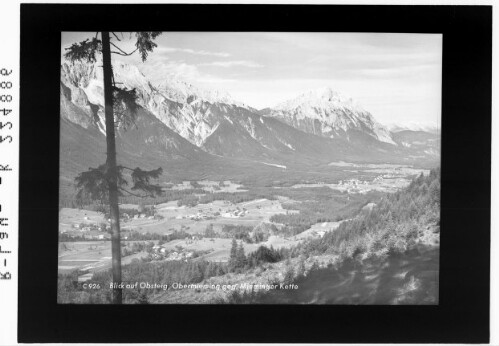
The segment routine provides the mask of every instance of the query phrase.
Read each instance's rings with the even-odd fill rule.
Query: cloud
[[[163,59],[161,60],[151,61],[147,64],[143,65],[139,65],[142,73],[154,84],[158,83],[170,78],[180,79],[180,80],[191,83],[197,86],[204,86],[206,87],[215,86],[219,87],[228,83],[234,83],[238,81],[236,80],[213,75],[201,72],[195,65],[189,64],[182,60],[168,60]]]
[[[176,52],[185,53],[196,55],[208,56],[227,57],[232,56],[228,53],[224,52],[214,52],[203,50],[196,50],[184,48],[166,47],[161,47],[156,50],[161,53],[172,53]]]
[[[183,61],[163,60],[158,60],[152,61],[149,64],[141,66],[141,71],[150,79],[154,82],[161,81],[168,77],[172,77],[191,81],[198,79],[200,77],[200,73],[196,66],[188,64]]]
[[[168,41],[158,41],[159,45],[143,65],[138,56],[122,57],[137,65],[152,82],[160,82],[173,76],[200,87],[226,90],[237,99],[256,108],[273,106],[308,90],[329,86],[359,102],[375,116],[378,121],[387,122],[394,119],[398,122],[417,120],[438,122],[440,118],[442,40],[441,35],[400,34],[385,34],[273,33],[222,33],[201,35],[189,33],[171,33]],[[69,39],[63,42],[73,42]]]
[[[214,66],[227,68],[237,66],[241,66],[245,67],[256,68],[263,67],[263,65],[257,63],[252,61],[242,60],[238,60],[240,61],[219,61],[208,63],[203,63],[196,65],[199,66]]]

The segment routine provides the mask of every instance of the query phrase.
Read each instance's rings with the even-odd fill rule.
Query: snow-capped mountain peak
[[[195,99],[200,99],[207,102],[214,103],[222,103],[232,105],[234,105],[245,108],[249,108],[248,106],[241,102],[234,99],[228,92],[219,90],[200,88],[180,79],[171,76],[156,85],[155,88],[166,96],[175,101],[184,103],[185,102],[191,102]]]
[[[152,85],[138,67],[118,61],[113,61],[114,80],[119,87],[136,90],[138,103],[153,114],[166,125],[194,144],[200,146],[211,133],[218,127],[219,123],[212,115],[211,106],[227,110],[239,107],[249,110],[254,110],[244,104],[233,99],[228,93],[216,90],[203,89],[176,78],[171,77],[156,85]],[[77,62],[61,61],[61,83],[68,88],[71,101],[77,105],[87,109],[89,113],[97,106],[103,108],[104,102],[102,62],[98,61],[92,64]],[[101,133],[105,131],[105,127],[102,112],[99,112]]]
[[[296,97],[280,104],[274,108],[266,111],[266,115],[274,117],[301,130],[326,137],[335,138],[342,137],[348,139],[350,138],[349,133],[353,130],[366,134],[379,141],[395,145],[390,133],[384,126],[376,121],[373,116],[360,105],[351,98],[345,96],[329,87],[325,87],[306,92]]]
[[[306,92],[292,99],[286,101],[276,106],[274,109],[283,110],[288,110],[299,107],[303,108],[307,106],[320,107],[330,107],[355,109],[358,112],[366,112],[363,108],[351,98],[345,96],[329,87],[323,87]]]
[[[241,102],[234,99],[228,92],[212,89],[206,89],[198,87],[180,79],[171,76],[156,85],[152,85],[137,66],[124,63],[120,61],[113,61],[113,66],[114,78],[119,87],[125,87],[129,89],[135,89],[140,93],[152,93],[156,91],[162,94],[171,100],[182,103],[189,102],[189,98],[199,99],[211,103],[223,103],[250,109],[250,107]],[[98,61],[92,64],[82,62],[78,62],[61,61],[62,77],[76,87],[85,89],[95,87],[102,89],[102,61]],[[96,99],[96,103],[100,104]]]

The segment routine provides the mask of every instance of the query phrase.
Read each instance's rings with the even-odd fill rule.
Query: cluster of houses
[[[354,179],[344,180],[340,180],[338,184],[339,186],[352,187],[356,187],[360,185],[366,185],[369,183],[366,181],[361,181],[357,179],[353,178]]]
[[[244,209],[243,210],[237,209],[235,210],[229,210],[226,212],[221,214],[222,217],[229,218],[237,218],[242,217],[248,213],[248,211]]]
[[[379,175],[374,178],[371,182],[367,181],[361,181],[357,179],[353,179],[341,181],[337,184],[337,187],[349,193],[363,193],[368,191],[372,189],[376,189],[378,187],[386,187],[387,183],[391,183],[390,179],[397,178],[398,175],[390,174],[382,174],[384,175]],[[405,180],[402,178],[398,178],[400,180]]]
[[[87,230],[89,229],[78,231],[61,229],[60,233],[65,235],[69,237],[70,238],[83,238],[89,240],[106,240],[111,239],[111,235],[108,233],[104,233],[94,230]]]
[[[181,260],[186,261],[191,258],[192,258],[194,254],[193,252],[185,251],[177,251],[171,252],[169,253],[167,249],[164,247],[160,245],[154,245],[152,249],[151,256],[154,260],[178,261]]]
[[[195,221],[208,220],[213,219],[213,217],[209,215],[203,214],[199,212],[195,214],[185,215],[178,215],[173,218],[174,219],[179,219],[177,220],[184,219],[189,219]]]
[[[104,232],[110,230],[110,226],[108,225],[100,224],[102,225],[92,224],[84,224],[74,223],[72,226],[73,230],[83,232],[97,231]]]
[[[384,178],[391,178],[392,176],[388,174],[384,174],[386,175],[380,175],[374,178],[371,182],[367,181],[362,181],[357,179],[341,180],[339,181],[338,186],[341,187],[345,188],[348,192],[353,192],[362,190],[362,187],[365,187],[370,184],[378,184],[383,183]]]
[[[158,214],[153,215],[155,216],[147,216],[146,214],[142,213],[135,214],[132,218],[128,213],[123,213],[120,220],[124,222],[131,221],[131,220],[146,219],[151,220],[156,219],[160,219],[163,217]]]
[[[198,212],[198,213],[185,216],[186,219],[190,219],[194,221],[208,220],[213,219],[213,216],[211,216],[207,214],[203,214],[202,212]]]
[[[60,233],[70,238],[82,238],[90,240],[101,240],[110,239],[110,234],[106,231],[110,231],[110,226],[103,223],[99,225],[94,223],[73,223],[69,229],[68,228],[60,227]],[[85,220],[89,220],[86,217]]]
[[[192,258],[194,253],[192,252],[179,252],[173,251],[175,252],[170,253],[168,257],[165,258],[165,260],[170,261],[175,261],[182,260],[186,261],[191,258]]]
[[[173,218],[178,220],[185,219],[189,219],[194,221],[211,220],[219,216],[227,218],[236,218],[243,217],[250,212],[245,209],[238,209],[230,210],[230,209],[225,212],[208,212],[201,210],[194,214],[186,215],[178,215]]]
[[[355,179],[345,180],[340,180],[338,184],[338,186],[344,188],[348,193],[359,192],[362,185],[367,185],[368,182],[366,181],[363,182],[359,180],[354,178]]]
[[[358,179],[354,178],[353,179],[345,180],[340,180],[337,187],[341,187],[349,193],[357,193],[361,192],[366,191],[367,185],[370,184],[368,181],[362,181]],[[372,183],[376,183],[381,181],[383,179],[380,175],[374,179]]]
[[[357,179],[353,178],[354,179],[344,180],[340,180],[338,184],[339,186],[348,187],[358,187],[363,185],[367,185],[371,182],[367,181],[361,181]],[[386,174],[382,175],[379,175],[373,179],[371,183],[382,183],[384,179],[392,178],[396,177],[395,175],[391,174]]]

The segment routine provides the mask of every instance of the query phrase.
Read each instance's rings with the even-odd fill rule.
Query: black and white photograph
[[[180,2],[139,4],[109,2],[0,5],[19,26],[0,21],[3,50],[0,77],[0,304],[3,317],[0,344],[39,343],[137,344],[169,343],[357,344],[494,343],[497,297],[495,235],[494,191],[490,176],[498,164],[493,159],[493,85],[492,5],[387,4],[277,3],[269,4]]]
[[[61,32],[60,92],[59,227],[57,303],[62,304],[314,304],[355,305],[439,305],[442,34],[398,33],[268,32]]]

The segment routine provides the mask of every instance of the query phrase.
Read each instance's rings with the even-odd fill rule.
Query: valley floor
[[[285,303],[342,303],[341,296],[351,303],[377,304],[381,301],[355,296],[356,289],[371,298],[384,285],[376,278],[381,275],[387,284],[410,295],[427,283],[417,275],[405,275],[413,269],[404,271],[408,262],[418,268],[420,260],[434,261],[421,254],[439,249],[439,227],[436,221],[435,207],[413,214],[407,201],[429,206],[425,199],[435,200],[428,186],[436,179],[427,170],[410,184],[409,177],[414,177],[414,170],[389,167],[361,167],[373,170],[396,170],[379,172],[387,175],[364,183],[361,176],[329,185],[306,182],[288,187],[274,188],[267,198],[244,185],[230,183],[198,182],[196,188],[205,190],[211,196],[207,203],[202,203],[205,194],[196,195],[197,201],[194,205],[177,201],[170,201],[146,207],[130,203],[121,205],[122,265],[131,268],[127,277],[134,281],[133,271],[144,266],[146,274],[156,266],[176,277],[189,277],[187,281],[167,281],[160,276],[153,281],[140,281],[146,286],[136,292],[129,292],[129,303],[141,292],[146,295],[148,303],[271,303],[272,299]],[[103,213],[84,209],[61,208],[60,216],[59,273],[62,287],[65,277],[80,283],[99,281],[105,287],[111,265],[111,245],[108,234],[108,221]],[[439,298],[433,294],[413,300],[399,296],[382,294],[384,303],[434,304]],[[91,293],[71,290],[67,292],[61,291],[60,302],[93,298]],[[401,224],[389,224],[390,207],[386,206],[394,205],[409,213]],[[385,201],[379,189],[384,184],[389,187],[382,192],[401,193],[404,198]],[[234,238],[246,264],[234,267]],[[169,189],[191,191],[191,183],[184,182],[171,185]],[[323,273],[327,278],[331,271],[336,272],[334,281],[326,282],[319,280],[316,273]],[[358,230],[369,224],[377,226],[363,236]],[[300,294],[293,293],[295,283],[309,288]],[[438,259],[429,271],[438,276]],[[99,295],[98,301],[109,299],[106,291]],[[386,275],[385,268],[386,262],[395,267]],[[341,265],[355,261],[355,269]],[[323,282],[315,290],[310,282]],[[157,284],[168,286],[166,290],[156,288]],[[227,193],[221,198],[216,198],[217,192]],[[343,287],[342,294],[332,287]],[[379,268],[366,270],[365,265]],[[398,180],[400,184],[392,184],[391,179]],[[171,270],[180,270],[179,274],[170,273]],[[349,287],[353,295],[346,295]],[[351,234],[344,232],[353,227]],[[423,270],[423,277],[430,275]],[[264,257],[252,257],[256,253]],[[343,239],[339,246],[334,244]]]

